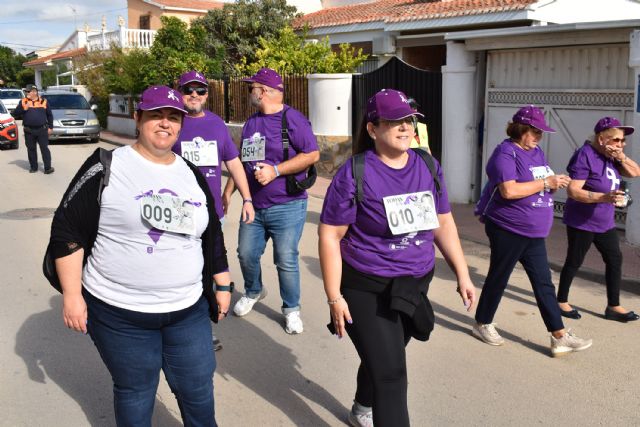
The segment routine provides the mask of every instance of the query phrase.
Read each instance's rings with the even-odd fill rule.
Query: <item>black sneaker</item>
[[[50,174],[54,172],[56,170],[52,167],[48,168],[50,169],[45,169],[44,172],[44,174]]]
[[[29,169],[29,173],[35,173],[39,171],[36,169]]]
[[[213,341],[214,351],[216,351],[216,352],[222,349],[222,345],[219,339],[215,337],[214,337]]]

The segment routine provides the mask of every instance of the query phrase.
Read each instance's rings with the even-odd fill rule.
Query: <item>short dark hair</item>
[[[532,126],[524,124],[512,122],[509,122],[506,129],[507,134],[512,140],[517,141],[521,139],[524,134],[531,130],[542,132],[536,128]]]

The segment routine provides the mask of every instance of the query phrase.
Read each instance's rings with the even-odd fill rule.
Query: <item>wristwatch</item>
[[[220,291],[233,293],[235,286],[234,287],[234,282],[230,282],[229,285],[215,285],[215,291]]]

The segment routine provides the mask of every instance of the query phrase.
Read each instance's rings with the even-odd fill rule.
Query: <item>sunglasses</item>
[[[396,120],[392,120],[380,119],[380,122],[386,124],[390,127],[397,127],[403,124],[407,124],[410,125],[415,128],[417,125],[418,119],[414,116],[409,116],[404,118]]]
[[[611,138],[607,141],[617,143],[623,142],[622,143],[626,142],[626,138],[622,137],[624,138]]]
[[[206,94],[207,92],[207,88],[203,87],[182,87],[181,92],[185,95],[190,95],[195,91],[198,96],[202,96]]]

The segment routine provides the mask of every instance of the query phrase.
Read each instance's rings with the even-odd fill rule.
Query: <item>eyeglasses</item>
[[[181,92],[185,95],[190,95],[195,91],[198,96],[202,96],[206,94],[207,92],[207,88],[203,87],[194,87],[190,86],[188,87],[182,87]]]
[[[414,116],[409,116],[404,118],[396,120],[392,120],[380,119],[380,123],[384,123],[388,125],[390,127],[398,127],[403,124],[411,125],[414,129],[417,125],[418,119]]]
[[[607,141],[617,143],[623,142],[622,143],[626,142],[626,138],[622,137],[624,138],[611,138]]]

